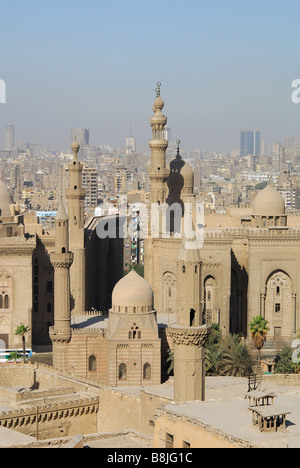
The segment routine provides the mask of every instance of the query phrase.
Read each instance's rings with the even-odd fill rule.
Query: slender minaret
[[[54,326],[50,333],[50,337],[53,343],[53,366],[60,369],[66,369],[65,356],[65,347],[71,338],[71,319],[70,296],[70,270],[73,260],[73,255],[69,250],[69,220],[61,199],[59,208],[56,216],[55,229],[55,250],[50,256],[52,264],[54,268]]]
[[[169,172],[166,166],[166,151],[168,147],[168,142],[165,137],[165,127],[168,119],[163,115],[162,111],[164,107],[164,102],[160,95],[160,91],[161,83],[157,83],[156,98],[153,108],[154,114],[150,122],[152,130],[152,138],[149,142],[149,146],[151,151],[151,163],[148,172],[151,184],[151,203],[157,203],[161,204],[166,202],[167,192],[168,191],[167,182]]]
[[[68,167],[69,175],[69,186],[66,190],[66,195],[68,207],[69,225],[69,232],[70,248],[74,255],[74,260],[70,271],[71,283],[71,296],[72,300],[71,305],[72,312],[77,312],[82,313],[85,309],[85,254],[84,231],[84,203],[86,192],[82,185],[82,175],[83,167],[78,158],[78,153],[81,146],[75,141],[72,145],[73,159]]]
[[[200,305],[200,301],[201,263],[197,249],[188,249],[189,244],[184,238],[177,263],[178,284],[177,301],[177,323],[168,329],[174,345],[174,398],[175,402],[193,401],[197,400],[201,401],[205,401],[205,350],[204,346],[209,334],[209,329],[204,325],[202,325],[202,317]]]
[[[157,83],[156,98],[153,107],[154,114],[151,119],[150,123],[152,130],[152,138],[149,142],[149,146],[151,151],[151,161],[148,169],[148,173],[150,181],[151,203],[151,209],[149,210],[148,239],[145,240],[145,277],[154,289],[153,247],[153,237],[161,237],[162,231],[162,214],[160,208],[166,201],[168,190],[168,181],[169,171],[166,166],[166,151],[168,147],[168,142],[165,135],[165,128],[167,121],[167,117],[163,115],[162,111],[164,107],[164,102],[161,97],[160,92],[161,83]]]
[[[198,327],[202,325],[202,313],[200,303],[201,263],[199,253],[196,248],[187,248],[189,245],[189,241],[184,237],[177,261],[177,276],[178,280],[177,297],[177,324],[184,327]]]

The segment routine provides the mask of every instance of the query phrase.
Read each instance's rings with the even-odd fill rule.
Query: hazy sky
[[[15,123],[16,141],[34,142],[60,149],[70,147],[70,128],[84,127],[90,129],[92,145],[123,145],[129,130],[130,121],[139,146],[146,145],[151,135],[149,124],[157,81],[161,81],[166,114],[175,140],[180,137],[183,148],[225,151],[239,147],[239,136],[242,129],[260,129],[263,137],[270,144],[274,141],[283,141],[285,136],[300,136],[300,106],[291,102],[292,81],[300,77],[300,4],[299,0],[184,0],[80,0],[13,0],[0,3],[0,79],[5,80],[7,88],[7,104],[0,104],[0,147],[3,146],[5,123]]]

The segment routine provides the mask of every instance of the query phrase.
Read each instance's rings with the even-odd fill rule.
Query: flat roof
[[[276,405],[289,414],[287,415],[286,430],[281,430],[277,432],[261,432],[257,427],[252,424],[252,413],[249,409],[249,404],[246,398],[248,380],[243,378],[225,377],[206,377],[206,402],[190,402],[179,404],[173,402],[164,406],[161,410],[167,412],[175,416],[186,419],[196,424],[208,426],[212,429],[260,448],[300,448],[300,386],[285,386],[276,384],[270,381],[263,381],[261,385],[261,391],[267,393],[271,392],[277,394]],[[271,407],[267,407],[272,411]]]

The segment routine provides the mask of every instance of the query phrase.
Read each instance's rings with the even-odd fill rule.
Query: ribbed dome
[[[112,309],[117,312],[126,312],[125,308],[127,308],[127,312],[134,312],[134,310],[145,311],[153,311],[153,291],[148,282],[133,270],[120,280],[115,287],[112,294]]]
[[[285,215],[285,203],[283,197],[273,186],[269,185],[258,194],[255,198],[253,204],[253,215],[264,216],[281,216]]]
[[[10,205],[13,204],[13,200],[11,194],[4,183],[0,180],[0,216],[11,216]]]

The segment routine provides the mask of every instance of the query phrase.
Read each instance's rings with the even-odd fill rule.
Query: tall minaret
[[[153,226],[156,232],[155,237],[161,237],[162,229],[162,212],[159,211],[161,206],[166,203],[168,188],[167,182],[168,182],[169,171],[166,166],[166,151],[168,147],[168,142],[165,135],[165,127],[168,119],[163,115],[162,111],[164,107],[164,102],[160,95],[160,91],[161,83],[157,83],[156,98],[153,107],[154,114],[151,119],[150,123],[152,130],[152,138],[149,142],[149,146],[151,151],[151,162],[148,171],[151,187],[150,189],[151,193],[151,210],[149,210],[148,237],[145,241],[145,277],[154,290],[154,283],[155,279],[153,261]],[[156,213],[154,215],[154,204]]]
[[[163,115],[162,110],[164,107],[164,102],[160,95],[160,91],[161,83],[157,83],[156,98],[153,108],[154,114],[150,122],[152,130],[152,138],[149,142],[149,146],[151,150],[151,164],[148,171],[151,184],[151,203],[157,203],[161,204],[166,202],[167,192],[168,191],[167,182],[169,172],[166,167],[166,151],[168,147],[168,142],[165,137],[165,127],[168,119]]]
[[[52,264],[54,268],[54,289],[55,293],[54,302],[54,326],[50,333],[50,337],[53,343],[53,366],[60,369],[65,369],[66,363],[64,362],[65,354],[64,352],[66,344],[71,340],[71,319],[70,296],[70,270],[73,260],[73,255],[69,250],[69,220],[61,200],[59,208],[56,216],[55,229],[55,250],[50,256]]]
[[[78,158],[78,153],[81,146],[75,141],[72,145],[73,159],[68,167],[69,175],[69,186],[66,190],[66,196],[68,205],[70,249],[74,254],[74,261],[70,271],[71,283],[71,294],[72,300],[71,307],[73,312],[83,312],[85,309],[85,254],[84,231],[84,203],[86,192],[82,185],[82,175],[83,167]]]
[[[205,346],[209,333],[209,329],[204,325],[202,325],[202,319],[199,296],[200,283],[201,279],[201,264],[197,249],[189,249],[190,244],[184,238],[177,263],[178,284],[177,313],[177,323],[173,326],[169,327],[168,331],[174,345],[174,400],[177,402],[205,400]]]

